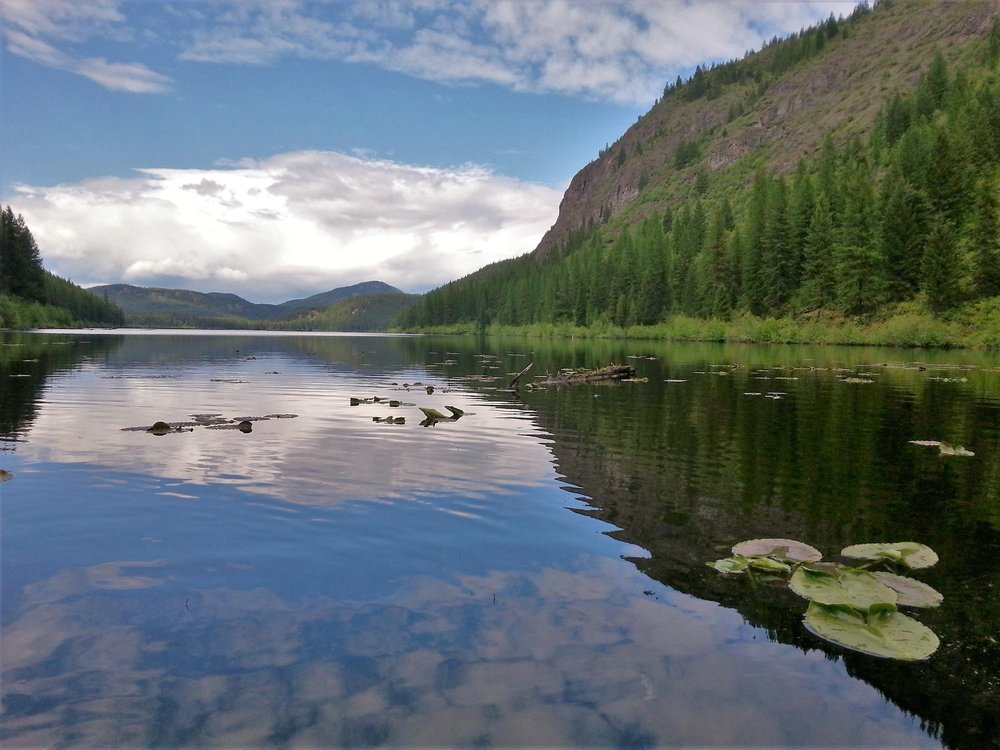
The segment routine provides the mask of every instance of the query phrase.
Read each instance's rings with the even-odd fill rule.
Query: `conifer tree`
[[[971,249],[973,264],[973,288],[975,296],[980,298],[1000,295],[1000,183],[995,178],[983,180],[980,188],[971,240]]]
[[[942,107],[948,94],[949,78],[947,66],[939,50],[932,59],[930,66],[917,88],[915,96],[915,108],[917,116],[930,117],[934,112]]]
[[[920,287],[922,257],[927,235],[930,204],[923,192],[911,186],[897,170],[891,170],[883,185],[878,233],[881,248],[887,269],[887,298],[892,301],[900,301],[912,297]]]
[[[15,216],[9,204],[0,213],[0,293],[5,293],[32,301],[45,302],[45,278],[39,250],[31,233],[21,215]]]
[[[933,210],[941,214],[951,222],[953,227],[961,222],[961,217],[967,201],[967,176],[971,170],[967,162],[966,156],[956,137],[951,135],[946,129],[940,128],[934,140],[931,148],[926,175],[926,189]]]
[[[780,178],[773,183],[768,200],[765,215],[763,239],[761,245],[761,262],[759,276],[761,283],[761,300],[764,310],[769,314],[781,314],[793,293],[793,272],[796,261],[789,249],[789,228],[787,212],[787,191],[784,179]]]
[[[927,297],[927,303],[932,312],[941,313],[959,302],[958,255],[954,240],[954,231],[949,221],[940,213],[933,218],[926,243],[922,261],[922,285]]]
[[[835,281],[833,252],[835,241],[833,221],[827,197],[822,193],[818,198],[810,223],[804,254],[802,284],[799,291],[800,305],[808,309],[828,308],[833,302]]]
[[[806,244],[808,239],[809,229],[816,203],[816,195],[811,176],[806,171],[804,165],[800,165],[794,181],[789,204],[788,233],[788,248],[792,261],[792,287],[797,289],[801,282],[801,278]]]

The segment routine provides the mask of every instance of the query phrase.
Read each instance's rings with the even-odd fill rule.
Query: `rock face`
[[[778,77],[723,85],[714,96],[687,100],[683,89],[670,93],[573,178],[561,202],[557,220],[542,239],[536,251],[540,261],[559,250],[576,231],[598,225],[629,211],[629,220],[639,220],[669,205],[673,196],[688,192],[699,171],[718,174],[748,157],[781,174],[791,171],[802,157],[818,149],[825,134],[831,132],[839,142],[866,132],[891,94],[911,90],[939,50],[949,64],[980,52],[969,42],[987,35],[999,10],[995,0],[944,3],[933,0],[904,0],[880,5],[826,44],[822,52],[791,67]],[[678,148],[692,143],[698,148],[694,159],[678,165]],[[774,46],[757,53],[766,71]]]

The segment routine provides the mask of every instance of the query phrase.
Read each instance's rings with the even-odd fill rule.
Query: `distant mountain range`
[[[301,316],[309,311],[323,310],[338,303],[358,297],[374,295],[399,295],[407,297],[402,291],[381,281],[369,281],[338,288],[300,299],[289,300],[278,304],[254,303],[234,294],[224,293],[205,293],[187,290],[136,286],[125,284],[93,286],[89,291],[119,306],[125,312],[130,323],[168,322],[170,318],[177,322],[192,322],[236,318],[252,321],[277,321]]]

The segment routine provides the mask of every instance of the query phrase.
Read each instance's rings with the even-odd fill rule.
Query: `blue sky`
[[[424,291],[499,259],[530,252],[556,217],[561,194],[574,174],[648,110],[669,80],[689,74],[696,64],[737,57],[772,36],[795,31],[826,16],[851,12],[854,2],[475,0],[371,0],[356,3],[285,0],[4,0],[0,5],[0,200],[24,215],[50,270],[84,284],[115,282],[233,292],[256,301],[279,301],[369,279],[380,279],[410,292]]]

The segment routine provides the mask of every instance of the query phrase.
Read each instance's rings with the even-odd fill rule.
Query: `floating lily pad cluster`
[[[755,571],[789,576],[789,589],[810,601],[804,617],[804,626],[815,635],[849,649],[880,657],[914,661],[928,658],[939,647],[939,639],[929,628],[899,611],[899,607],[938,607],[944,597],[929,585],[899,573],[933,566],[939,558],[928,546],[914,542],[859,544],[843,548],[842,557],[863,561],[856,567],[834,562],[823,562],[821,553],[811,546],[794,540],[770,538],[748,540],[732,547],[732,556],[707,564],[722,573],[739,574]],[[871,570],[875,566],[883,566],[887,570]]]

